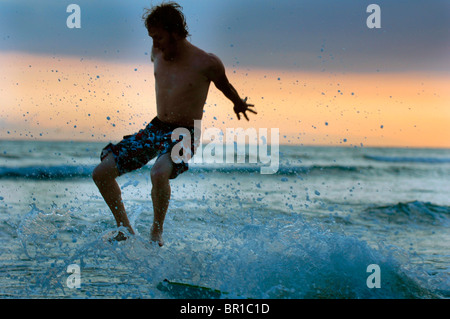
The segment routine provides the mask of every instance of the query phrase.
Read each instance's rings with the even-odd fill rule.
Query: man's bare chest
[[[189,87],[191,88],[195,86],[205,84],[207,80],[206,76],[202,72],[201,68],[194,63],[173,63],[162,61],[158,59],[154,64],[154,73],[156,84],[161,88],[171,88],[178,87],[180,88],[185,87]]]

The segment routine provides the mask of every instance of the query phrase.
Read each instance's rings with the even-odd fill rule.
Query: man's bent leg
[[[154,219],[150,236],[151,241],[156,241],[161,247],[163,244],[162,235],[164,222],[169,203],[171,191],[169,179],[173,169],[173,165],[169,153],[166,153],[159,158],[153,166],[151,171],[152,189],[151,193],[152,197],[154,212]]]
[[[126,227],[131,234],[135,234],[130,224],[122,201],[120,188],[115,179],[119,176],[119,174],[113,154],[109,153],[98,166],[94,169],[92,177],[100,192],[113,214],[118,227],[122,226]],[[118,239],[124,239],[123,234],[119,233]]]

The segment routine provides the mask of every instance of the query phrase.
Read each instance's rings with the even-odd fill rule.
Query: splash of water
[[[233,223],[221,224],[216,220],[194,224],[189,220],[189,227],[181,227],[167,235],[167,242],[163,249],[151,244],[144,235],[138,234],[123,242],[109,242],[116,232],[113,224],[105,222],[102,218],[87,217],[81,209],[71,211],[54,208],[48,213],[33,206],[16,230],[26,257],[25,273],[29,275],[24,293],[29,296],[48,297],[167,298],[171,296],[157,289],[158,284],[166,279],[214,288],[226,292],[228,298],[419,298],[438,297],[427,286],[419,269],[408,267],[410,257],[399,248],[381,244],[375,248],[360,240],[295,216],[283,216],[275,218],[270,222],[254,219],[252,224]],[[66,284],[67,266],[74,263],[79,264],[81,271],[81,289],[69,289]],[[382,289],[369,289],[366,284],[368,274],[366,270],[369,264],[379,264],[381,271]],[[135,214],[133,221],[145,219],[142,209]],[[168,221],[169,225],[175,223],[173,219]]]

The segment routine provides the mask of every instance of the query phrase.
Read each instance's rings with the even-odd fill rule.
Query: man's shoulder
[[[224,73],[224,66],[222,62],[218,56],[212,53],[209,53],[191,44],[191,51],[193,57],[192,66],[197,69],[208,78],[212,80],[217,77],[217,75]]]
[[[217,64],[221,64],[222,63],[219,57],[212,53],[209,53],[195,46],[193,46],[196,58],[203,64],[205,64],[205,66],[213,66]]]
[[[207,53],[209,62],[212,65],[210,66],[215,66],[222,65],[222,62],[218,56],[212,53]]]
[[[222,62],[220,58],[216,55],[212,53],[208,53],[204,51],[202,51],[201,57],[203,69],[208,71],[209,72],[218,72],[225,68],[224,67]]]

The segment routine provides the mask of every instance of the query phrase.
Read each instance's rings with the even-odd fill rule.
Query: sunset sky
[[[350,0],[333,1],[241,0],[180,0],[190,31],[190,41],[204,50],[218,55],[226,65],[228,77],[241,95],[257,106],[258,115],[249,114],[250,122],[237,121],[230,104],[212,84],[205,109],[203,128],[214,127],[222,128],[280,128],[280,144],[361,146],[450,147],[450,3],[444,0],[372,1]],[[77,0],[0,0],[0,139],[72,140],[115,141],[140,129],[156,115],[153,70],[149,54],[152,44],[141,19],[144,8],[161,1]],[[66,7],[73,2],[81,7],[81,29],[68,29]],[[381,7],[381,29],[368,29],[366,7],[373,2]]]

